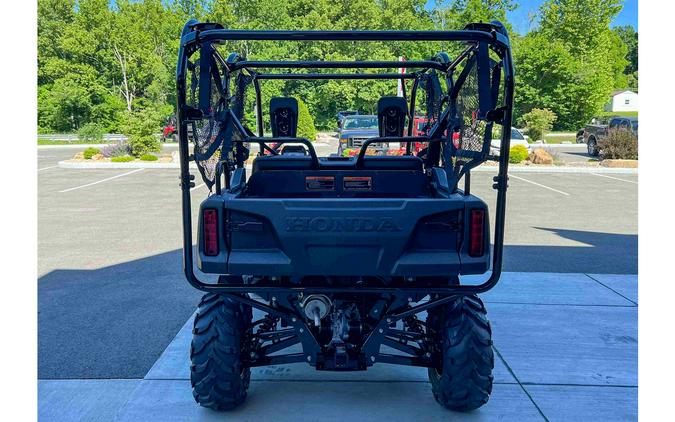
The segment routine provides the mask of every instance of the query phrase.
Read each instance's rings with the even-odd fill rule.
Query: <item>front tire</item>
[[[191,361],[191,383],[194,398],[199,405],[216,410],[233,410],[245,400],[250,379],[250,369],[243,366],[241,356],[247,330],[251,322],[251,308],[219,294],[207,293],[201,300],[194,322],[193,336],[190,353]]]
[[[492,390],[494,361],[494,353],[492,348],[491,329],[483,303],[476,295],[459,296],[453,301],[430,312],[429,317],[430,326],[435,331],[437,344],[441,344],[437,354],[439,363],[438,368],[429,368],[428,374],[434,396],[441,405],[451,410],[464,412],[476,409],[488,402]]]
[[[589,138],[587,145],[588,155],[592,157],[598,156],[597,143],[595,139],[596,138],[591,138],[590,140]]]

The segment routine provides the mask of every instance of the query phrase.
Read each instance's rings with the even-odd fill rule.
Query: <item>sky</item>
[[[514,0],[520,5],[517,9],[506,14],[515,31],[521,34],[527,33],[531,26],[530,21],[530,15],[536,12],[544,0]],[[637,32],[638,28],[638,0],[624,0],[623,8],[612,23],[611,26],[615,26],[630,25],[634,27]]]

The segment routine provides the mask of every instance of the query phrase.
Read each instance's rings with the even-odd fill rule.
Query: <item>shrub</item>
[[[125,143],[121,143],[115,144],[108,145],[101,149],[101,153],[104,157],[108,158],[124,156],[131,154],[131,150],[129,146]]]
[[[101,151],[98,148],[90,147],[86,149],[85,149],[83,153],[84,160],[85,159],[91,159],[94,155],[99,154],[100,154]]]
[[[128,156],[119,156],[113,157],[111,158],[111,162],[129,162],[134,160],[134,157],[132,156],[126,155]]]
[[[544,138],[546,132],[550,131],[554,122],[556,121],[557,117],[554,112],[548,109],[539,109],[535,108],[528,113],[523,115],[522,118],[527,128],[530,137],[533,142]]]
[[[155,135],[159,132],[160,128],[156,114],[148,110],[142,110],[129,114],[124,129],[125,133],[129,138],[128,144],[131,149],[132,155],[138,157],[151,152],[159,152],[161,149],[159,138]]]
[[[159,158],[155,155],[151,154],[145,154],[140,157],[140,160],[145,161],[157,161],[158,159]]]
[[[637,138],[632,131],[624,129],[613,129],[609,131],[607,138],[598,141],[598,147],[600,151],[600,155],[602,159],[627,159],[638,160],[638,142]]]
[[[310,113],[306,104],[302,100],[298,99],[298,119],[297,136],[303,138],[308,138],[311,142],[315,140],[317,132],[313,119]]]
[[[522,145],[517,145],[510,148],[509,155],[509,162],[513,164],[519,163],[527,159],[529,154],[527,148]]]
[[[100,125],[96,123],[87,123],[80,128],[78,132],[78,137],[80,141],[84,141],[94,143],[98,143],[102,142],[104,134],[105,129]]]

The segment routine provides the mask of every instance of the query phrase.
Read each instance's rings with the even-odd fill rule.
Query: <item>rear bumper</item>
[[[463,274],[484,274],[490,267],[490,248],[486,248],[483,256],[475,258],[468,255],[468,227],[464,223],[470,210],[478,208],[487,209],[485,203],[473,196],[458,195],[452,199],[373,199],[369,198],[347,199],[253,199],[214,195],[204,201],[200,207],[219,210],[219,242],[221,246],[217,256],[205,256],[200,230],[197,264],[200,270],[206,273],[240,275],[301,277],[308,276],[325,276],[434,277],[444,277]],[[486,228],[484,242],[489,245],[489,234]]]

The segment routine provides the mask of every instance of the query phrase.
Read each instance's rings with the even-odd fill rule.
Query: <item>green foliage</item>
[[[91,122],[87,123],[80,128],[78,132],[78,137],[80,141],[95,143],[99,143],[103,140],[104,132],[104,128],[100,125],[96,123]]]
[[[609,99],[610,93],[617,85],[627,83],[623,72],[627,63],[625,58],[627,49],[619,37],[609,28],[609,24],[621,8],[620,0],[549,0],[540,7],[540,23],[538,28],[517,41],[514,49],[515,65],[518,73],[516,90],[518,101],[516,105],[515,116],[521,116],[534,108],[547,108],[554,111],[558,117],[553,127],[558,130],[573,130],[584,125],[590,118],[600,112]]]
[[[152,118],[156,134],[165,117],[175,113],[175,65],[182,26],[188,18],[218,22],[232,29],[312,29],[335,30],[358,29],[460,29],[469,22],[500,20],[511,30],[506,14],[518,7],[516,0],[454,0],[432,3],[425,0],[355,0],[340,2],[329,0],[175,0],[38,0],[38,129],[40,133],[77,132],[87,123],[95,123],[108,132],[128,132],[130,117],[147,110],[157,116]],[[556,129],[573,130],[601,111],[612,89],[630,87],[637,90],[637,34],[629,28],[621,27],[610,30],[608,25],[621,8],[621,0],[547,0],[534,18],[540,25],[523,37],[511,34],[517,73],[515,118],[519,117],[535,108],[548,108],[557,114]],[[439,42],[346,42],[283,43],[271,41],[232,41],[218,47],[224,55],[233,50],[253,59],[392,60],[404,55],[408,60],[427,59],[440,50],[455,56],[459,47]],[[335,116],[338,110],[353,109],[372,114],[381,95],[395,95],[397,81],[286,81],[268,80],[261,82],[264,105],[273,96],[291,95],[304,100],[316,128],[335,129]],[[155,148],[148,135],[137,135],[134,141],[138,150]],[[247,124],[253,127],[253,95],[246,99]],[[264,123],[269,130],[269,115],[265,112]]]
[[[83,153],[84,160],[85,159],[90,159],[95,155],[100,154],[100,150],[98,148],[92,147],[88,147],[90,148],[85,149]]]
[[[151,154],[144,154],[140,156],[140,160],[143,161],[157,161],[158,159],[159,158],[155,155]]]
[[[302,100],[298,99],[298,119],[297,136],[302,138],[306,138],[310,140],[310,141],[314,141],[316,137],[317,131],[314,124],[314,121],[308,109],[306,104]]]
[[[129,162],[134,160],[134,157],[132,156],[127,155],[125,156],[119,156],[113,157],[109,160],[112,162]]]
[[[550,109],[541,109],[535,108],[522,116],[522,120],[525,122],[529,136],[534,141],[543,139],[547,132],[550,131],[557,117]]]
[[[124,132],[128,137],[128,144],[134,156],[138,157],[151,152],[158,152],[162,149],[160,141],[156,135],[160,126],[158,114],[148,109],[144,109],[137,112],[127,114],[127,120],[123,128]]]
[[[625,159],[638,160],[638,142],[637,138],[632,131],[624,129],[612,129],[606,138],[599,141],[598,146],[600,153],[601,159]]]
[[[517,145],[510,148],[509,153],[509,163],[513,164],[517,164],[527,159],[529,154],[527,148],[523,145]]]

